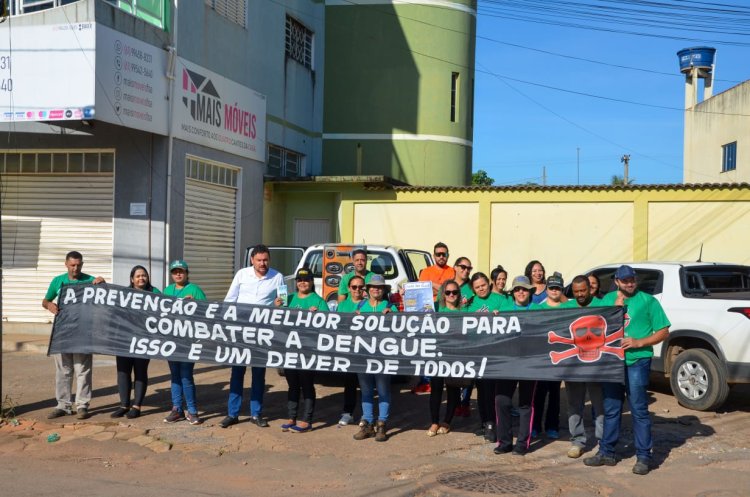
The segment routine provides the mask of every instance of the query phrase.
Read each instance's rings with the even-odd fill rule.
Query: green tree
[[[483,186],[492,186],[495,182],[494,178],[489,177],[488,173],[484,170],[479,170],[472,174],[472,185]]]
[[[622,175],[613,175],[611,178],[610,184],[613,186],[622,186],[626,185],[624,178]],[[628,183],[626,184],[630,185],[635,183],[635,179],[631,177],[632,178],[628,178]]]

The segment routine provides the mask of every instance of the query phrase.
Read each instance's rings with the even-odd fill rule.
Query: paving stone
[[[154,438],[150,436],[144,435],[139,435],[139,436],[129,439],[128,442],[133,443],[134,443],[143,447],[153,442],[154,442]]]
[[[171,443],[161,440],[157,440],[145,446],[145,447],[157,453],[162,453],[170,451],[172,447]]]
[[[103,432],[97,433],[89,437],[90,438],[97,441],[106,441],[111,440],[114,438],[115,432],[104,431]]]
[[[115,432],[114,438],[118,440],[128,441],[136,437],[146,435],[146,430],[123,430]]]
[[[106,427],[104,426],[89,424],[76,429],[75,434],[80,437],[88,437],[105,431]]]

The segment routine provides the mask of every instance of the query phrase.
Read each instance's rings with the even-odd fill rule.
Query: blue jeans
[[[197,414],[196,393],[193,372],[195,364],[191,362],[184,362],[168,361],[171,375],[171,393],[173,408],[182,409],[183,397],[187,405],[187,409],[190,414]]]
[[[243,399],[244,378],[247,367],[243,366],[232,366],[231,370],[230,385],[230,391],[228,403],[228,415],[232,417],[238,417],[240,413]],[[265,368],[259,367],[251,367],[252,376],[250,398],[250,412],[252,417],[258,417],[262,415],[263,398],[265,387]]]
[[[360,373],[358,376],[360,386],[363,412],[362,419],[372,424],[374,420],[374,392],[376,387],[378,394],[378,421],[387,421],[389,415],[391,395],[391,376],[383,374],[364,374]]]
[[[602,383],[603,397],[604,420],[603,435],[600,441],[600,452],[604,455],[614,457],[615,453],[615,448],[619,438],[622,408],[625,394],[627,395],[630,408],[637,460],[651,461],[652,453],[651,419],[648,410],[648,392],[651,358],[644,358],[629,366],[625,366],[625,385],[617,383]]]

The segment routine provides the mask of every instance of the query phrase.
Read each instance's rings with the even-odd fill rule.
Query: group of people
[[[492,313],[595,306],[627,306],[628,320],[621,345],[625,352],[625,384],[566,382],[569,434],[571,438],[567,456],[577,459],[584,453],[587,441],[583,419],[587,392],[592,404],[599,451],[583,461],[588,466],[614,465],[624,397],[629,399],[637,457],[633,473],[646,474],[651,470],[652,444],[647,389],[653,346],[666,338],[670,324],[658,301],[649,294],[638,291],[636,273],[630,266],[620,266],[613,277],[617,288],[604,295],[595,276],[577,275],[571,282],[572,299],[565,298],[563,276],[556,272],[548,277],[541,261],[530,261],[523,275],[514,277],[507,292],[508,271],[498,265],[489,274],[474,272],[469,258],[459,256],[450,267],[448,245],[437,242],[433,251],[435,264],[420,272],[420,280],[432,282],[435,311]],[[434,377],[420,378],[414,392],[430,394],[430,425],[426,433],[429,437],[449,433],[454,415],[468,415],[473,385],[477,390],[477,405],[482,428],[477,433],[496,445],[493,452],[525,455],[534,437],[544,432],[549,439],[559,439],[560,382],[481,378],[471,384],[462,379]],[[265,245],[255,245],[250,254],[251,265],[236,272],[224,301],[327,312],[328,305],[315,291],[314,276],[307,267],[296,272],[294,292],[278,292],[284,285],[284,277],[270,266],[270,251]],[[344,406],[339,425],[354,424],[357,387],[360,391],[362,416],[353,439],[387,441],[387,425],[391,404],[391,375],[384,374],[346,373],[344,380]],[[362,248],[352,251],[353,270],[341,279],[337,312],[364,313],[399,312],[387,297],[391,289],[382,275],[367,270],[367,252]],[[77,381],[76,403],[78,419],[87,419],[91,392],[91,356],[87,354],[60,354],[55,356],[57,407],[50,413],[49,419],[72,414],[71,388],[74,377]],[[300,433],[312,430],[316,397],[314,371],[286,368],[283,373],[288,385],[287,419],[281,426],[281,430]],[[138,418],[148,384],[148,360],[117,357],[118,385],[121,405],[111,416]],[[163,421],[171,423],[183,420],[200,425],[193,375],[194,363],[170,361],[172,408]],[[82,273],[83,257],[78,251],[66,255],[67,272],[53,279],[42,305],[55,315],[59,310],[54,302],[63,284],[102,283],[103,279]],[[202,289],[190,281],[188,263],[176,259],[169,266],[172,282],[162,293],[177,298],[206,299]],[[231,367],[227,415],[218,425],[224,429],[238,423],[243,401],[245,366]],[[265,367],[251,367],[250,422],[260,427],[270,426],[262,414],[265,385]],[[156,292],[145,268],[136,265],[130,273],[130,288]],[[447,407],[441,419],[440,412],[444,388],[447,393]],[[519,416],[518,429],[514,442],[512,417]],[[513,396],[518,389],[518,407],[513,408]],[[377,417],[375,413],[375,391],[377,395]]]

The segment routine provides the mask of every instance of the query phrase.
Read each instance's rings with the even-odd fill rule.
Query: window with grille
[[[736,170],[736,156],[737,142],[733,142],[722,146],[722,172],[724,172]]]
[[[269,175],[281,177],[294,177],[303,175],[303,166],[304,156],[298,153],[275,145],[269,144],[268,151],[268,158],[267,171]]]
[[[4,152],[0,151],[0,174],[87,174],[102,173],[111,174],[114,169],[114,152],[91,151],[87,150],[75,151],[62,150],[58,151],[52,151]]]
[[[205,0],[206,5],[212,8],[216,13],[237,24],[245,28],[246,26],[247,0]]]
[[[286,57],[290,58],[301,64],[308,69],[312,69],[312,56],[313,32],[298,21],[290,16],[286,16],[286,38],[285,49]]]
[[[238,186],[239,169],[228,167],[225,165],[194,157],[188,156],[186,159],[186,177],[197,180],[220,185],[237,188]]]

